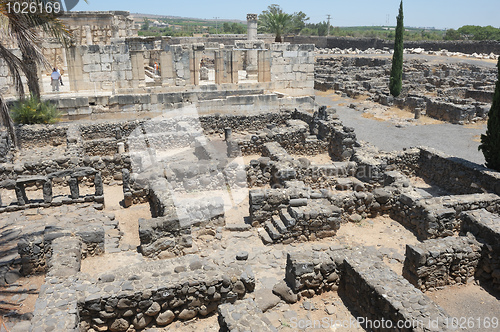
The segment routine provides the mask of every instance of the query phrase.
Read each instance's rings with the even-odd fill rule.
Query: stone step
[[[273,215],[272,218],[272,222],[276,229],[282,234],[286,233],[288,231],[287,227],[283,224],[282,220],[277,215]]]
[[[291,217],[287,210],[288,209],[282,209],[280,212],[280,217],[284,224],[287,228],[291,227],[295,225],[296,221],[295,219]]]
[[[281,238],[281,234],[275,228],[270,220],[266,220],[264,224],[264,227],[273,241],[275,241]]]
[[[263,228],[259,228],[258,230],[258,234],[261,239],[265,245],[270,244],[274,243],[274,242],[269,235],[267,231]]]

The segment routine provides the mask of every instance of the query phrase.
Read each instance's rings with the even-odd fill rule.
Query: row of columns
[[[13,180],[6,181],[2,186],[7,189],[14,189],[17,199],[18,205],[23,206],[29,203],[29,199],[27,196],[25,189],[27,185],[42,183],[43,191],[43,199],[44,203],[51,203],[53,199],[52,182],[53,178],[64,177],[69,176],[68,183],[70,190],[70,197],[77,200],[80,196],[79,187],[79,177],[94,175],[95,196],[103,196],[103,184],[101,172],[91,168],[82,168],[74,171],[63,171],[52,173],[47,176],[41,176],[23,177]],[[0,205],[2,205],[1,200],[0,196]]]

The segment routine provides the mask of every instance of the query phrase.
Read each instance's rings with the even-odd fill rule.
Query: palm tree
[[[12,76],[16,90],[20,98],[24,98],[24,88],[21,79],[21,72],[25,75],[30,93],[39,99],[40,97],[40,87],[38,77],[38,66],[50,67],[48,62],[43,55],[39,46],[41,41],[40,34],[43,31],[48,36],[55,38],[61,42],[65,47],[69,45],[71,41],[71,35],[64,25],[55,15],[44,12],[38,12],[31,14],[25,14],[13,11],[15,0],[0,0],[0,56],[6,63]],[[7,128],[14,145],[17,145],[14,126],[4,99],[0,95],[0,121]],[[15,42],[21,51],[21,59],[15,55],[2,44],[2,40],[10,40]],[[35,0],[44,5],[47,1]]]
[[[268,5],[268,9],[262,12],[259,16],[259,27],[262,31],[266,32],[270,32],[275,34],[275,42],[282,42],[282,36],[291,28],[293,21],[293,15],[287,14],[281,9],[279,5],[273,4],[269,6]]]

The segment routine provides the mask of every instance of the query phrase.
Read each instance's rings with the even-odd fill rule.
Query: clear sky
[[[290,0],[286,1],[272,0],[249,0],[245,1],[231,0],[179,0],[175,1],[155,0],[141,0],[137,1],[123,0],[90,0],[86,3],[82,0],[73,10],[123,10],[141,13],[209,19],[213,18],[246,20],[246,13],[260,13],[273,3],[280,5],[286,12],[291,13],[301,11],[309,15],[311,24],[326,20],[326,15],[331,14],[331,26],[387,25],[395,25],[400,0]],[[403,2],[405,26],[420,27],[457,28],[463,25],[475,25],[500,27],[500,0],[407,0]]]

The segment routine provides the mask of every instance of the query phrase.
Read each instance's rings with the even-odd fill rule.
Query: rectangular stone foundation
[[[473,239],[466,237],[448,237],[440,239],[433,239],[425,241],[416,245],[406,245],[406,257],[403,269],[403,276],[416,287],[423,291],[435,289],[446,285],[461,284],[466,284],[470,278],[473,278],[481,256],[481,245]]]
[[[356,259],[344,259],[344,272],[340,283],[339,294],[350,302],[356,309],[358,316],[366,319],[365,327],[375,331],[429,331],[435,325],[435,330],[444,331],[453,331],[446,326],[451,320],[444,310],[433,302],[405,279],[398,275],[382,262],[373,262]],[[384,329],[378,325],[383,319],[386,323]],[[403,328],[398,328],[398,324],[402,324]]]
[[[500,216],[481,209],[481,210],[465,212],[460,215],[462,221],[462,232],[471,232],[482,245],[481,258],[476,273],[476,277],[493,285],[494,290],[500,291]]]

